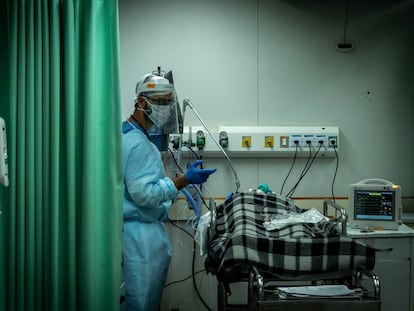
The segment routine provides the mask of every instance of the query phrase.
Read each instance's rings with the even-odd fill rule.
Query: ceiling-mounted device
[[[338,43],[336,47],[338,51],[343,52],[348,52],[352,51],[354,47],[353,44],[349,43]]]
[[[341,43],[339,43],[336,45],[336,49],[341,52],[349,52],[353,50],[354,49],[354,45],[353,44],[348,42],[346,37],[347,33],[348,24],[349,16],[349,0],[345,0],[345,17],[343,33],[343,38]]]

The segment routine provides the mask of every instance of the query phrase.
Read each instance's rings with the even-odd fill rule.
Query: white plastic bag
[[[269,231],[280,229],[292,224],[303,223],[317,223],[323,220],[328,220],[328,218],[326,217],[317,210],[312,208],[304,213],[296,214],[293,213],[285,215],[279,215],[273,218],[269,221],[264,221],[264,227]]]

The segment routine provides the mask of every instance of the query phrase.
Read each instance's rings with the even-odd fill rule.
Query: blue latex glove
[[[200,165],[203,163],[203,160],[198,160],[196,161],[190,165],[189,169],[184,174],[186,179],[189,184],[201,184],[205,182],[208,179],[209,175],[213,174],[217,170],[215,168],[213,169],[200,169],[196,167]]]

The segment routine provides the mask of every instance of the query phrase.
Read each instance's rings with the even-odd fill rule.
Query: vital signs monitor
[[[401,187],[389,181],[381,179],[366,179],[355,184],[351,184],[349,196],[350,211],[348,221],[351,228],[358,228],[362,229],[366,228],[375,229],[379,229],[398,230],[401,210]]]

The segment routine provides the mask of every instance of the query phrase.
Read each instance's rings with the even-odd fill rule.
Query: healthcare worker
[[[123,141],[124,201],[123,214],[123,275],[125,286],[125,311],[144,311],[159,310],[164,286],[172,253],[172,247],[168,233],[163,222],[167,220],[172,201],[177,197],[179,190],[190,184],[203,184],[216,169],[203,169],[199,168],[202,161],[195,161],[185,173],[175,178],[166,177],[160,151],[150,140],[148,133],[149,129],[154,126],[161,128],[168,120],[174,105],[175,93],[173,84],[161,74],[154,72],[144,76],[137,86],[136,90],[135,109],[129,118],[122,123]]]

